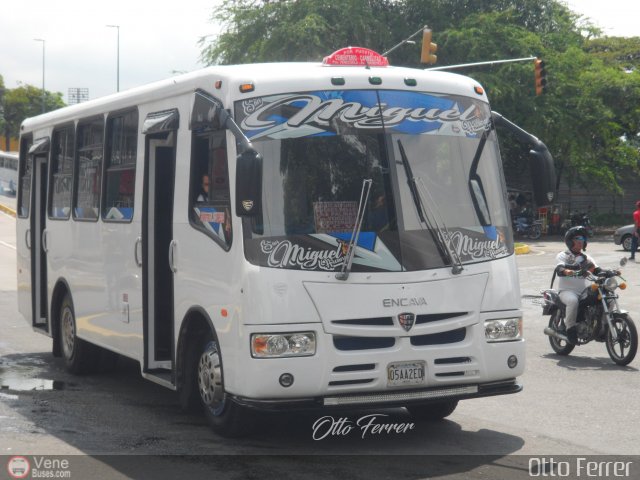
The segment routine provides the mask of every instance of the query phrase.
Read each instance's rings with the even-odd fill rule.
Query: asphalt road
[[[16,299],[14,219],[0,212],[0,455],[58,456],[74,461],[73,478],[169,478],[188,471],[191,478],[244,478],[530,478],[526,457],[617,455],[640,455],[637,427],[640,423],[640,357],[627,367],[619,367],[612,363],[603,344],[590,344],[575,350],[569,358],[555,355],[542,331],[548,320],[526,295],[536,295],[548,285],[556,254],[564,245],[557,240],[531,243],[531,253],[518,256],[527,344],[527,368],[523,377],[524,391],[515,395],[463,401],[449,419],[435,424],[417,423],[404,433],[372,434],[357,429],[313,439],[313,426],[320,414],[273,414],[259,420],[256,433],[249,438],[230,440],[217,437],[198,416],[181,412],[174,393],[140,378],[138,364],[122,359],[114,371],[79,377],[67,374],[51,354],[51,339],[33,332],[17,313]],[[640,265],[630,264],[623,270],[630,287],[621,294],[620,303],[640,320]],[[353,422],[366,415],[376,415],[386,423],[413,423],[412,419],[404,409],[350,411],[334,417]],[[602,266],[615,266],[624,253],[607,238],[590,242],[589,251]],[[640,459],[633,470],[640,476]],[[0,464],[0,479],[6,470]]]

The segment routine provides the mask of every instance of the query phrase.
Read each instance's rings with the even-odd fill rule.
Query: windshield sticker
[[[416,92],[394,91],[379,91],[379,99],[375,91],[322,91],[303,93],[295,93],[244,100],[238,103],[236,118],[245,134],[252,140],[294,138],[309,136],[339,135],[341,129],[354,129],[372,131],[386,128],[389,133],[434,134],[465,136],[476,136],[490,127],[490,113],[487,105],[476,100],[464,97],[442,96]]]
[[[500,258],[509,254],[509,250],[506,242],[504,233],[500,230],[496,229],[496,237],[492,238],[472,236],[465,232],[459,230],[451,233],[449,237],[454,250],[463,261],[476,261]]]
[[[299,236],[284,238],[277,238],[259,241],[259,256],[262,264],[270,267],[292,269],[333,271],[341,269],[345,260],[351,234],[312,234],[307,236]],[[354,250],[353,264],[378,269],[394,271],[401,270],[401,267],[397,260],[382,241],[372,232],[361,232],[358,242]]]
[[[225,242],[229,238],[231,229],[231,219],[227,208],[221,208],[198,206],[200,207],[193,207],[197,217],[205,228]]]
[[[333,201],[329,202],[313,202],[314,217],[315,225],[315,231],[320,233],[339,232],[351,232],[353,229],[354,220],[357,216],[358,210],[358,203],[354,201]]]
[[[248,241],[246,245],[248,257],[259,265],[275,268],[303,270],[337,271],[341,269],[344,263],[352,233],[342,232],[282,236]],[[397,252],[392,252],[375,232],[367,231],[361,232],[354,250],[353,266],[356,271],[401,271],[428,268],[441,268],[446,266],[438,263],[424,265],[423,255],[430,251],[435,251],[435,247],[431,242],[431,236],[426,230],[419,232],[406,232],[414,239],[420,241],[413,246],[422,245],[422,253],[412,249],[404,253],[404,266],[399,261]],[[463,264],[479,262],[501,258],[513,253],[509,246],[508,233],[504,227],[495,227],[490,229],[496,233],[495,239],[486,235],[486,231],[473,229],[451,229],[445,238],[450,249],[457,254]],[[419,233],[420,237],[415,237],[415,233]]]

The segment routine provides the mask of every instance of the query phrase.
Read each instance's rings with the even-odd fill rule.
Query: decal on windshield
[[[463,136],[475,136],[490,127],[490,112],[486,104],[470,98],[401,91],[379,91],[379,99],[375,91],[322,91],[286,94],[243,100],[236,111],[236,119],[246,135],[253,140],[262,139],[276,139],[334,135],[341,133],[341,128],[371,131],[386,129],[387,133],[436,134]]]
[[[500,230],[496,229],[496,235],[491,238],[487,238],[487,232],[482,236],[472,236],[467,233],[459,230],[450,234],[450,239],[457,254],[464,261],[468,261],[472,262],[499,258],[508,255],[509,251],[506,243],[504,233]]]
[[[248,241],[247,245],[249,257],[259,265],[275,268],[305,270],[338,271],[344,263],[348,244],[352,234],[345,231],[319,234],[295,235]],[[452,248],[464,263],[471,263],[503,257],[510,253],[504,229],[495,227],[495,236],[488,237],[485,232],[463,229],[450,231],[449,238]],[[360,232],[354,253],[353,265],[385,271],[401,271],[405,269],[394,255],[375,232]]]

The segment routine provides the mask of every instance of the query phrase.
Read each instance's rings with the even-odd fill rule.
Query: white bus
[[[16,195],[17,188],[18,168],[18,154],[13,152],[6,152],[0,151],[0,193],[11,195]]]
[[[320,63],[261,64],[213,67],[27,119],[22,125],[17,219],[19,311],[36,330],[52,337],[54,355],[61,356],[71,372],[89,372],[105,350],[138,360],[144,377],[176,391],[184,408],[202,408],[214,431],[231,437],[247,431],[252,414],[263,409],[332,409],[359,406],[406,406],[416,418],[435,419],[449,415],[461,399],[520,392],[525,359],[518,280],[505,186],[492,114],[484,91],[474,80],[458,75],[388,66],[386,58],[363,48],[337,51]]]

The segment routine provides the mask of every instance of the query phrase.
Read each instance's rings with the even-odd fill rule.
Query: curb
[[[0,211],[1,211],[11,216],[16,217],[16,212],[12,209],[4,205],[0,204]]]
[[[523,245],[515,247],[515,254],[518,255],[522,254],[526,254],[530,252],[530,248],[529,245],[523,244]]]

